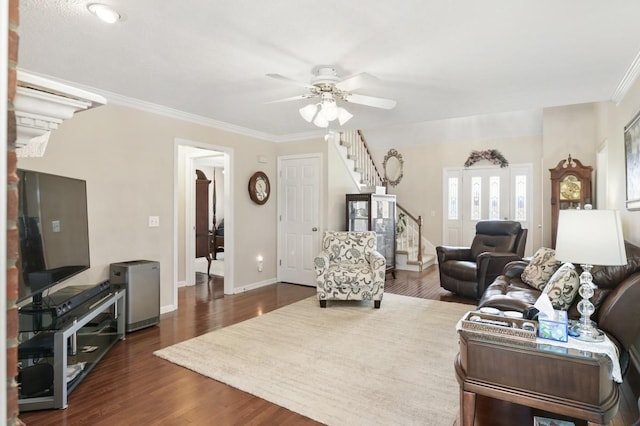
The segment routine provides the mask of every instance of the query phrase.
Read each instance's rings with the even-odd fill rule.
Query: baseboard
[[[160,310],[160,314],[163,314],[175,311],[177,310],[177,306],[172,304],[170,305],[161,306]]]
[[[254,283],[244,286],[236,288],[234,288],[233,293],[234,294],[242,293],[248,291],[263,287],[269,285],[274,284],[279,281],[274,278]]]

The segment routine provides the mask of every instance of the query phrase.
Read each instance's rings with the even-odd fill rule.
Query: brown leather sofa
[[[615,339],[626,352],[640,336],[640,322],[638,318],[638,310],[640,306],[640,248],[629,241],[625,241],[627,264],[620,266],[594,266],[592,271],[593,281],[598,287],[591,299],[597,309],[592,317],[598,324],[599,328]],[[497,277],[493,283],[487,288],[479,302],[478,307],[493,307],[505,311],[512,310],[522,312],[535,303],[541,292],[521,281],[520,276],[528,262],[514,261],[505,266],[503,275]],[[573,319],[578,319],[580,315],[576,308],[581,296],[577,296],[568,312],[568,316]],[[581,274],[579,266],[576,267]]]
[[[477,221],[476,228],[476,234],[472,243],[471,247],[460,247],[440,246],[436,247],[439,269],[441,287],[462,296],[478,299],[482,296],[487,286],[491,284],[502,272],[506,263],[523,258],[527,235],[527,229],[521,228],[521,224],[515,221],[495,220]]]

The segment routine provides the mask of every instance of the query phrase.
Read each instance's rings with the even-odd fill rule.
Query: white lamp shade
[[[303,119],[308,122],[312,122],[313,119],[316,114],[318,108],[318,104],[310,104],[306,106],[299,109],[299,112]]]
[[[318,127],[325,128],[329,126],[329,122],[323,114],[319,113],[318,113],[313,121],[313,125],[314,124]]]
[[[339,106],[338,111],[338,119],[339,123],[341,126],[351,119],[354,116],[345,109]]]
[[[322,112],[327,121],[332,121],[338,118],[338,108],[335,102],[336,101],[323,101],[322,104]]]
[[[560,211],[559,215],[555,253],[556,259],[577,264],[600,265],[623,265],[627,263],[621,222],[619,212],[614,210],[577,210],[569,209]]]

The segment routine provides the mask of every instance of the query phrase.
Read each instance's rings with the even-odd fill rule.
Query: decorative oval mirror
[[[385,157],[383,162],[383,166],[385,177],[385,181],[387,185],[395,186],[399,184],[403,176],[403,159],[401,154],[395,149],[390,149]]]

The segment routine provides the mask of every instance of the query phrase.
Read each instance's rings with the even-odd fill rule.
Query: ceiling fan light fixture
[[[331,100],[333,101],[323,101],[322,104],[322,112],[324,116],[328,121],[332,121],[338,118],[339,111],[335,101]]]
[[[313,124],[321,128],[326,128],[329,126],[329,122],[324,115],[319,113],[319,115],[318,113],[313,121]]]
[[[318,105],[316,104],[310,104],[306,106],[299,109],[299,112],[303,119],[308,122],[312,122],[317,113]]]
[[[354,116],[345,109],[341,107],[337,107],[337,118],[341,126],[351,119]]]

